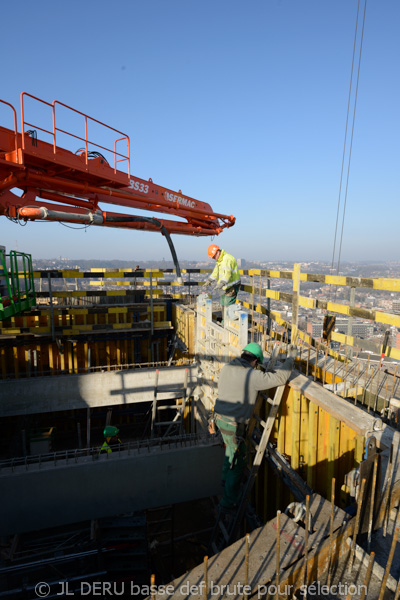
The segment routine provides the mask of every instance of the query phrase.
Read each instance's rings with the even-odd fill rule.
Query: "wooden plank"
[[[372,430],[375,417],[366,413],[359,408],[349,403],[325,389],[319,384],[302,375],[295,370],[289,382],[291,388],[302,392],[304,396],[323,409],[335,418],[345,423],[358,434],[363,435]]]

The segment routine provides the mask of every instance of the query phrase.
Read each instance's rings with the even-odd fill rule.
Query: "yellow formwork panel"
[[[277,449],[280,453],[285,454],[291,465],[299,474],[305,478],[309,486],[325,497],[330,499],[332,477],[336,478],[336,496],[339,503],[340,489],[344,482],[345,474],[360,464],[363,456],[365,438],[357,434],[343,422],[335,418],[326,411],[304,397],[296,390],[290,389],[287,397],[282,401],[273,431],[272,438],[277,442]],[[283,495],[278,492],[277,500]]]

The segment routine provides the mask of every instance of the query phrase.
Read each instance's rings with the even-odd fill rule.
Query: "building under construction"
[[[207,271],[180,269],[171,241],[175,270],[147,269],[33,270],[30,255],[0,249],[0,350],[1,380],[0,394],[1,436],[0,598],[76,597],[239,598],[283,597],[398,598],[400,593],[398,540],[400,484],[399,451],[400,399],[398,368],[400,351],[384,341],[376,347],[352,334],[359,319],[400,329],[400,315],[355,306],[357,289],[385,290],[398,295],[400,280],[334,276],[302,272],[299,263],[291,271],[241,270],[240,302],[225,309],[225,315],[201,289]],[[14,127],[0,127],[0,204],[3,215],[16,220],[48,219],[207,236],[233,224],[235,218],[214,213],[210,206],[133,177],[117,170],[117,162],[129,161],[129,138],[119,131],[112,149],[114,164],[92,149],[94,142],[82,134],[83,149],[77,154],[57,146],[55,112],[61,103],[51,103],[53,129],[40,129],[22,114],[22,133],[18,133],[14,108],[10,107]],[[240,503],[233,514],[222,516],[218,508],[224,450],[220,434],[210,433],[208,420],[217,398],[219,371],[252,340],[261,344],[268,371],[285,358],[289,342],[297,346],[296,366],[287,385],[260,394],[246,437],[248,464]],[[175,222],[105,213],[99,207],[102,195],[116,204],[143,209],[146,202],[154,209],[187,219]],[[350,303],[342,304],[303,296],[301,286],[307,281],[349,288]],[[300,307],[309,309],[311,317],[325,314],[322,336],[314,338],[298,325]],[[118,430],[119,440],[102,453],[105,428]],[[335,331],[334,317],[348,317],[347,335]],[[378,360],[361,358],[361,350],[375,351]],[[290,305],[290,317],[282,318],[280,306]],[[115,150],[122,139],[128,149],[125,154]],[[41,141],[38,130],[50,135],[51,141]],[[285,282],[285,292],[269,284]],[[24,190],[21,196],[14,195],[13,188]]]

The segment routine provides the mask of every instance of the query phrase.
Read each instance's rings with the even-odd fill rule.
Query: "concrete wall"
[[[156,369],[135,369],[131,370],[100,372],[77,375],[59,376],[9,380],[2,381],[0,388],[0,417],[77,409],[152,401],[154,396],[154,390]],[[181,397],[184,383],[185,371],[188,370],[188,395],[192,394],[197,384],[197,365],[192,364],[188,366],[163,368],[159,368],[158,393],[158,399],[164,399]]]
[[[224,448],[212,438],[187,447],[165,447],[161,450],[157,447],[129,453],[125,452],[100,455],[94,460],[90,457],[85,457],[76,463],[70,460],[68,465],[59,460],[56,467],[53,462],[30,466],[28,471],[23,467],[3,469],[0,475],[0,484],[2,492],[2,508],[0,512],[0,536],[37,530],[60,525],[104,517],[221,494],[221,473],[224,454]]]

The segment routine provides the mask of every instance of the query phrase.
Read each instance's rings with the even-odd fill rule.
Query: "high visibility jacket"
[[[107,453],[111,453],[112,451],[112,450],[107,441],[104,441],[104,442],[99,452],[99,455],[102,451],[106,451]]]
[[[235,285],[240,284],[240,276],[238,266],[235,258],[223,250],[221,250],[221,253],[217,261],[214,269],[209,278],[214,281],[217,281],[217,284],[223,284],[223,289],[225,290]]]

